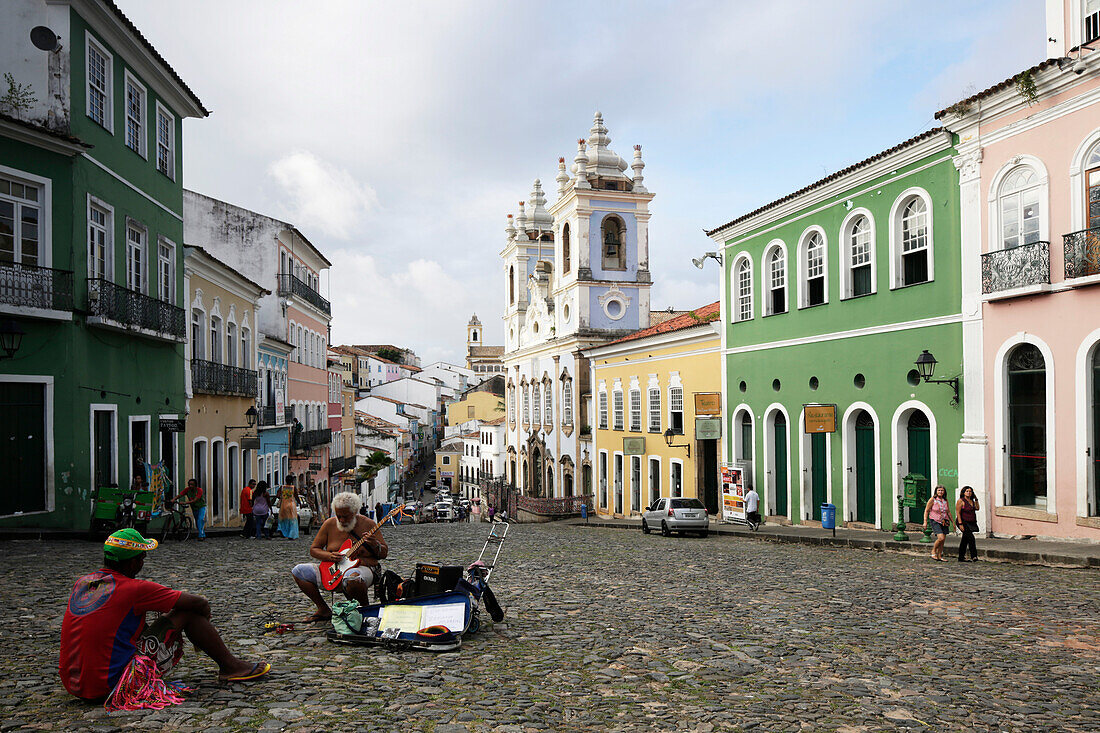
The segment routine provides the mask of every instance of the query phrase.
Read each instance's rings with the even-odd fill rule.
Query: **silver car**
[[[683,533],[694,531],[705,537],[709,534],[709,518],[705,507],[701,501],[694,498],[675,497],[658,499],[642,513],[642,531],[647,534],[658,527],[664,536],[669,536],[674,530]]]

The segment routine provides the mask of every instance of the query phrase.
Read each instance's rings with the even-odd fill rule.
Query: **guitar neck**
[[[358,541],[354,543],[347,553],[349,557],[354,554],[368,539],[381,529],[382,525],[389,519],[401,511],[404,505],[394,509],[385,517],[372,529],[361,537]]]

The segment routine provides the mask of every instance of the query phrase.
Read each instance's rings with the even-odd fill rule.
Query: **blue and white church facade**
[[[571,170],[559,157],[556,201],[548,208],[540,180],[536,180],[528,201],[520,201],[517,215],[508,214],[507,242],[501,253],[505,283],[505,351],[507,446],[505,476],[528,496],[561,497],[592,493],[592,388],[588,361],[580,352],[650,325],[650,285],[648,230],[650,193],[644,186],[641,146],[635,146],[631,166],[608,147],[611,138],[598,111],[587,139],[580,139]]]

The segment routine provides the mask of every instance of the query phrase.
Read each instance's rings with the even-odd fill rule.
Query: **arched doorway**
[[[544,485],[546,490],[546,496],[550,498],[554,498],[554,480],[553,465],[547,464],[545,472],[545,481]]]
[[[1031,343],[1019,344],[1009,355],[1007,366],[1007,393],[1006,397],[1008,426],[1007,450],[1008,458],[1008,482],[1009,504],[1016,506],[1034,506],[1046,510],[1047,483],[1046,364],[1040,349]]]
[[[813,433],[808,436],[809,440],[810,507],[811,511],[809,517],[817,521],[821,521],[821,505],[827,500],[828,462],[827,437],[825,433]]]
[[[856,521],[874,524],[876,507],[876,487],[875,464],[877,458],[875,442],[875,424],[871,414],[865,410],[860,410],[855,416],[855,453],[854,457],[855,469],[855,500],[856,508],[855,515]]]
[[[931,454],[931,435],[929,419],[925,413],[918,409],[911,412],[908,419],[906,431],[907,449],[907,467],[904,474],[916,474],[923,478],[917,483],[917,507],[907,509],[909,522],[923,524],[924,507],[930,495],[930,487],[932,479]]]
[[[535,449],[532,456],[532,470],[530,474],[531,480],[528,495],[535,497],[542,497],[542,483],[541,479],[544,461],[541,450]]]
[[[582,466],[582,491],[585,496],[591,496],[593,492],[592,489],[592,468],[590,463],[584,463]]]
[[[525,457],[522,462],[522,470],[520,477],[522,485],[519,487],[522,493],[527,494],[527,486],[529,486],[528,477],[529,466],[528,461]]]
[[[1092,460],[1092,484],[1086,506],[1088,516],[1100,516],[1100,345],[1094,346],[1091,372],[1092,384],[1091,396],[1092,435],[1092,442],[1090,449]]]
[[[789,516],[789,510],[787,498],[788,476],[788,431],[786,417],[782,412],[776,410],[774,414],[771,434],[772,444],[772,458],[768,476],[772,477],[769,487],[773,501],[774,513],[779,516]]]
[[[635,455],[631,457],[631,503],[630,507],[632,513],[640,512],[642,508],[641,499],[641,484],[642,480],[641,471],[641,456]]]
[[[614,514],[623,514],[623,456],[617,453],[614,457]]]

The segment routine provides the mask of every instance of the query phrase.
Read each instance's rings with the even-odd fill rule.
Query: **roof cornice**
[[[74,157],[93,147],[75,138],[70,138],[59,133],[28,123],[9,118],[5,115],[0,115],[0,135],[22,143],[30,144],[48,151]]]

